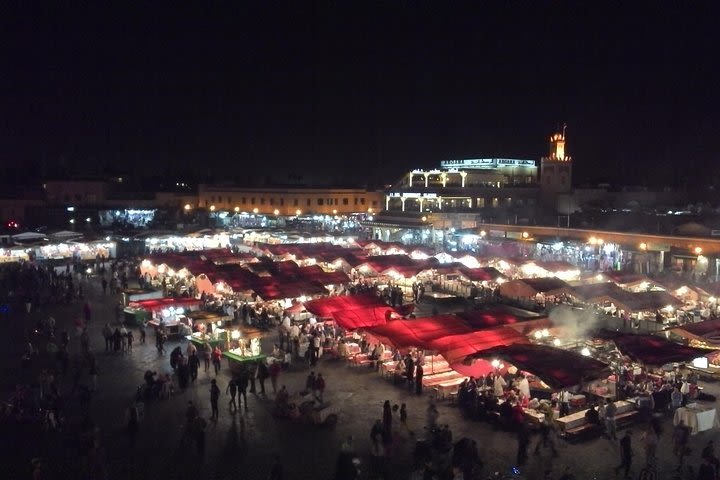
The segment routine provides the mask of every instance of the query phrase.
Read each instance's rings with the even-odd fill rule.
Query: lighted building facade
[[[389,211],[416,212],[466,212],[497,208],[534,204],[538,195],[537,166],[535,160],[500,158],[478,158],[474,159],[448,160],[441,162],[439,169],[427,170],[412,170],[389,190],[385,199],[385,209]]]
[[[384,192],[378,191],[369,191],[362,189],[319,188],[250,188],[219,186],[200,184],[198,192],[198,207],[213,211],[219,210],[288,216],[306,214],[320,214],[327,215],[377,212],[383,209]]]

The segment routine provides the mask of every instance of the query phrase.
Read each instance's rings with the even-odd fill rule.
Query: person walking
[[[91,320],[92,315],[90,303],[86,301],[83,307],[83,312],[86,324],[89,324]]]
[[[203,346],[203,351],[204,369],[205,373],[208,373],[210,367],[211,359],[212,349],[209,343],[205,343]]]
[[[219,413],[218,405],[220,390],[215,379],[212,379],[211,383],[210,392],[210,398],[212,414],[211,417],[213,420],[217,421]]]
[[[392,413],[390,401],[386,400],[383,405],[382,422],[383,430],[387,432],[392,436]]]
[[[421,395],[422,394],[423,386],[422,379],[423,381],[423,375],[424,373],[422,365],[418,363],[416,368],[415,381],[415,390],[417,395]]]
[[[105,342],[105,351],[107,352],[112,350],[113,344],[113,332],[111,328],[109,323],[106,323],[104,327],[103,328],[103,335]]]
[[[613,440],[617,440],[617,432],[616,419],[617,407],[611,399],[607,399],[607,404],[605,408],[605,419],[606,433],[609,439]]]
[[[130,446],[134,447],[136,442],[137,434],[139,430],[139,413],[137,408],[135,404],[131,404],[128,408],[126,413],[127,429],[128,434],[130,441]]]
[[[231,412],[237,411],[238,407],[236,401],[237,392],[238,388],[237,383],[234,376],[232,377],[226,389],[226,395],[229,391],[230,396],[229,405]]]
[[[213,349],[212,354],[212,362],[214,367],[215,375],[216,376],[217,376],[219,371],[220,371],[221,365],[221,360],[222,352],[218,346],[217,346]]]
[[[630,472],[632,461],[633,453],[632,446],[632,442],[631,438],[632,432],[631,430],[626,430],[625,434],[620,441],[620,451],[621,461],[620,465],[615,468],[615,474],[619,473],[623,468],[625,473],[625,478],[630,478]]]
[[[684,458],[688,451],[688,447],[687,446],[691,432],[689,427],[685,425],[684,420],[680,420],[677,426],[675,426],[672,437],[673,447],[673,453],[678,457],[679,463],[678,470],[682,469]]]
[[[128,352],[132,352],[133,348],[134,337],[131,329],[127,333],[127,346]]]
[[[265,362],[261,360],[258,360],[257,379],[259,383],[261,392],[260,393],[265,396],[265,388],[264,384],[265,380],[269,377],[269,371],[267,366]]]
[[[315,388],[315,396],[321,404],[324,402],[324,391],[326,387],[325,381],[322,374],[318,373],[315,383],[314,390]]]
[[[525,424],[521,424],[517,430],[517,434],[518,448],[516,459],[517,464],[520,466],[524,465],[527,460],[528,456],[528,449],[530,442],[530,437],[528,429]]]
[[[238,379],[238,394],[239,406],[242,406],[244,404],[245,411],[248,411],[248,406],[246,392],[248,385],[248,375],[246,371],[242,371]]]
[[[188,358],[188,367],[191,381],[194,382],[197,378],[200,365],[200,361],[197,353],[192,353]]]
[[[270,365],[269,370],[269,375],[271,382],[273,393],[277,393],[277,381],[280,374],[281,369],[281,365],[279,361],[275,361]]]
[[[140,334],[140,345],[144,345],[146,341],[146,332],[147,322],[143,320],[140,324],[139,330]]]
[[[644,442],[644,446],[646,457],[646,465],[651,467],[655,466],[656,462],[656,454],[658,443],[658,437],[652,425],[648,425],[648,426],[642,436]]]

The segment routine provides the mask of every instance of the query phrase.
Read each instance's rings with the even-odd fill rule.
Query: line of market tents
[[[312,300],[304,303],[304,309],[322,319],[331,319],[347,330],[360,330],[379,341],[401,349],[417,348],[436,352],[444,357],[452,369],[463,375],[483,376],[497,368],[492,361],[500,359],[522,370],[534,374],[548,386],[555,389],[577,386],[592,380],[606,378],[610,373],[609,365],[586,354],[580,354],[570,350],[531,342],[534,333],[553,327],[551,319],[543,315],[503,306],[484,311],[474,311],[414,319],[400,319],[400,314],[371,295],[354,295]],[[676,344],[658,336],[611,334],[609,338],[621,352],[633,361],[650,366],[660,366],[670,363],[688,361],[710,354],[710,351]]]

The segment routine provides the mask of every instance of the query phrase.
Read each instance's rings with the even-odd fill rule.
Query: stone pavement
[[[125,355],[105,353],[101,329],[106,321],[114,321],[115,298],[102,296],[97,285],[91,284],[84,289],[93,306],[93,320],[89,328],[92,348],[99,360],[99,390],[92,400],[92,417],[100,430],[110,479],[266,479],[274,455],[279,455],[285,467],[287,479],[325,480],[332,478],[340,444],[349,435],[353,435],[364,473],[368,472],[370,447],[369,434],[373,421],[381,417],[383,400],[408,404],[409,427],[421,438],[428,395],[418,397],[364,368],[353,368],[343,362],[322,359],[314,369],[327,379],[326,399],[339,410],[337,426],[326,429],[274,417],[270,413],[273,395],[267,381],[267,398],[248,394],[249,410],[235,416],[228,411],[225,390],[229,377],[226,361],[217,379],[222,392],[219,421],[208,425],[206,452],[203,459],[190,447],[183,447],[181,441],[186,403],[191,399],[201,410],[201,416],[210,419],[209,390],[211,375],[200,372],[198,381],[184,392],[177,391],[169,400],[147,403],[136,445],[132,447],[125,431],[125,410],[132,402],[146,370],[170,371],[169,354],[159,356],[154,345],[154,335],[149,332],[147,345],[139,345],[137,334],[134,352]],[[45,458],[50,466],[62,474],[52,478],[75,478],[79,462],[73,423],[60,433],[45,433],[25,427],[12,431],[13,439],[3,451],[10,478],[30,478],[29,459],[39,456]],[[619,445],[604,438],[576,445],[559,441],[559,457],[553,458],[548,454],[532,456],[523,471],[523,478],[542,479],[549,469],[555,479],[568,467],[579,479],[615,478],[613,467],[619,463]],[[490,425],[464,419],[457,407],[440,401],[440,423],[450,425],[455,440],[465,437],[476,439],[485,466],[482,478],[494,471],[509,472],[514,464],[517,443],[513,434],[493,429]],[[57,320],[59,332],[72,329],[72,320],[82,314],[82,304],[42,308],[28,318],[22,315],[5,318],[5,334],[2,338],[2,385],[4,394],[21,380],[28,384],[36,379],[36,373],[21,370],[19,359],[25,340],[24,329],[32,320],[51,313]],[[408,478],[416,438],[406,435],[392,457],[383,463],[389,473],[387,478]],[[671,478],[676,465],[671,452],[671,422],[666,418],[658,450],[660,478]],[[297,365],[280,377],[278,385],[286,385],[292,394],[303,389],[308,367]],[[708,439],[720,440],[719,432],[704,432],[692,438],[691,464],[698,466],[700,452]],[[633,471],[636,477],[644,460],[639,427],[635,427],[634,448],[636,453]],[[73,417],[77,417],[77,399],[71,398],[66,402]],[[79,339],[73,332],[71,347],[73,352],[79,352]],[[262,343],[268,350],[275,339],[273,334]],[[70,378],[64,378],[64,392],[70,392]],[[718,393],[719,387],[706,384],[709,393]],[[166,347],[168,352],[179,342],[171,340]],[[80,382],[90,383],[85,374]]]

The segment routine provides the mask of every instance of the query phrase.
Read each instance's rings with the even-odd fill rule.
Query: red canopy
[[[386,306],[380,307],[370,307],[336,311],[332,315],[336,323],[343,328],[349,330],[354,330],[360,328],[364,328],[373,327],[386,324],[387,318],[391,315],[397,315],[395,311],[390,307]]]
[[[463,320],[454,315],[442,315],[440,316],[408,320],[394,320],[384,325],[374,327],[369,329],[372,334],[383,339],[399,348],[404,348],[413,346],[428,349],[432,348],[431,341],[447,335],[456,335],[473,331]]]
[[[193,298],[179,297],[168,297],[170,298],[153,299],[131,302],[132,307],[142,308],[150,311],[154,311],[172,307],[177,308],[189,306],[199,306],[201,301]]]
[[[497,371],[490,362],[482,359],[474,359],[470,365],[460,362],[451,364],[450,367],[455,371],[465,376],[469,377],[471,376],[477,378],[482,376],[486,376],[491,373]]]
[[[525,344],[529,342],[526,336],[509,327],[497,327],[499,328],[488,329],[456,335],[445,336],[432,340],[430,343],[431,348],[437,351],[451,364],[460,362],[468,356],[495,347],[516,344]]]
[[[332,314],[337,311],[367,307],[382,307],[386,305],[380,298],[372,294],[337,296],[312,300],[305,303],[305,307],[307,311],[321,318],[332,318]]]

